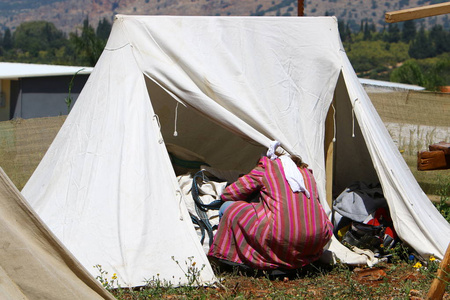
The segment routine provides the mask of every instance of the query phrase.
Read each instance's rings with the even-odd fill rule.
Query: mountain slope
[[[91,24],[95,27],[100,19],[105,18],[112,22],[114,14],[165,15],[217,15],[226,16],[230,15],[241,16],[254,15],[277,16],[283,15],[288,16],[297,16],[297,1],[293,0],[181,0],[48,0],[24,0],[6,1],[2,0],[0,4],[0,31],[8,27],[13,30],[23,22],[37,20],[44,20],[54,23],[56,27],[66,32],[71,32],[81,25],[84,19],[89,18]],[[395,1],[383,0],[304,0],[304,13],[308,16],[314,16],[335,15],[339,20],[343,20],[349,23],[353,30],[358,30],[362,20],[374,23],[380,30],[385,25],[384,18],[385,12],[443,2],[438,0],[399,0]],[[443,24],[445,28],[450,28],[450,22],[448,14],[443,16],[433,17],[420,20],[428,27],[436,23]]]

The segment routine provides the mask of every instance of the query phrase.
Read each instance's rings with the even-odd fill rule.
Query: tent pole
[[[298,16],[304,16],[304,0],[298,0]]]

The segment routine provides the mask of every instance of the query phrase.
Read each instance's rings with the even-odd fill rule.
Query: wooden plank
[[[450,13],[450,2],[442,3],[431,5],[413,8],[390,12],[385,13],[385,21],[389,23],[393,23],[398,22],[434,16]]]
[[[442,299],[445,292],[446,286],[450,279],[450,244],[449,244],[446,251],[444,258],[440,263],[439,268],[437,272],[437,278],[434,279],[431,286],[426,299],[428,300]]]

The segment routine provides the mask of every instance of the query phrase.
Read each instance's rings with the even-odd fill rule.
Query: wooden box
[[[417,169],[421,171],[426,170],[446,169],[450,167],[447,163],[446,156],[444,152],[439,150],[437,151],[426,151],[418,152],[418,154]]]

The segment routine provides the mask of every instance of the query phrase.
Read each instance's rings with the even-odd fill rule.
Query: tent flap
[[[54,236],[35,213],[0,167],[0,245],[0,259],[1,263],[0,270],[0,299],[114,299],[114,297],[95,280]]]

